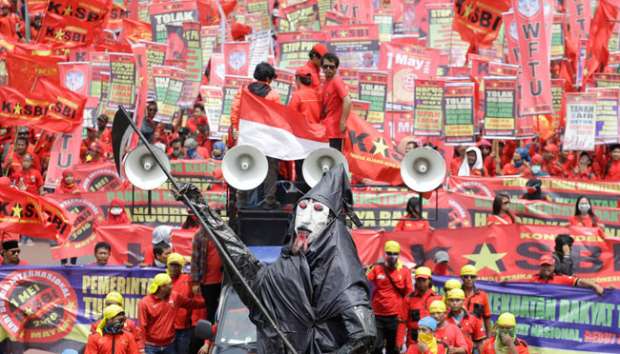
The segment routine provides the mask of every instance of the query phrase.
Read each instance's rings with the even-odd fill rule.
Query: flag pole
[[[27,0],[22,0],[23,8],[24,19],[25,33],[25,43],[29,43],[31,39],[30,18],[27,4]]]

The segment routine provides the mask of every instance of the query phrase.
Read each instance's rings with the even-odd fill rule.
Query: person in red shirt
[[[573,168],[570,174],[570,178],[575,179],[586,180],[590,180],[598,178],[594,171],[592,160],[588,152],[582,151],[579,156],[578,164]]]
[[[522,157],[522,155],[515,151],[513,158],[511,162],[504,165],[502,169],[502,175],[507,176],[521,175],[525,175],[529,173],[529,168],[527,163]]]
[[[600,223],[598,217],[594,214],[591,201],[585,196],[579,196],[576,201],[575,207],[575,211],[574,215],[569,220],[569,224],[572,226],[582,227],[597,228],[599,229],[599,235],[604,238],[605,232],[604,225]]]
[[[595,292],[601,296],[604,292],[604,288],[595,282],[570,276],[555,274],[555,258],[550,254],[546,254],[541,257],[540,263],[540,272],[534,275],[531,281],[535,283],[560,285],[592,289]]]
[[[440,300],[441,296],[437,294],[431,289],[432,281],[431,282],[432,273],[430,268],[422,266],[417,268],[415,272],[415,280],[414,291],[409,295],[407,300],[408,304],[407,312],[408,316],[407,326],[408,330],[407,337],[407,345],[411,346],[416,344],[418,339],[418,321],[422,318],[430,315],[429,310],[429,306],[433,300]]]
[[[477,144],[481,152],[484,163],[484,175],[490,177],[495,177],[497,174],[496,167],[496,163],[495,156],[492,151],[492,145],[487,139],[483,139]]]
[[[39,158],[33,152],[33,148],[30,146],[27,138],[23,136],[18,136],[15,140],[14,149],[8,151],[7,155],[9,158],[7,161],[6,166],[9,176],[20,171],[22,163],[23,157],[28,153],[32,158],[32,164],[33,168],[40,171],[41,166]]]
[[[346,129],[346,122],[350,114],[352,103],[347,86],[337,72],[340,62],[338,57],[331,53],[327,53],[321,59],[321,66],[325,75],[326,80],[322,90],[322,100],[323,108],[322,115],[323,123],[326,128],[326,132],[331,147],[341,151]]]
[[[188,298],[193,297],[190,275],[182,273],[185,263],[185,259],[180,253],[172,253],[168,256],[167,263],[167,271],[172,280],[172,293],[177,293]],[[190,343],[193,331],[192,314],[192,309],[181,308],[177,310],[174,326],[176,331],[175,338],[175,349],[176,353],[184,353],[189,351]],[[204,305],[201,294],[195,296],[200,299]]]
[[[542,156],[543,158],[542,170],[547,173],[551,176],[556,177],[566,177],[566,172],[563,166],[559,162],[559,150],[558,146],[554,144],[548,143],[544,148]]]
[[[121,200],[116,198],[111,201],[109,210],[108,211],[106,219],[106,225],[116,225],[131,224],[131,219],[127,214],[125,208],[125,203]]]
[[[103,312],[103,318],[98,325],[95,333],[90,334],[84,354],[138,354],[139,351],[136,339],[133,334],[125,330],[125,323],[127,319],[123,308],[118,305],[114,304],[106,307]]]
[[[608,163],[606,170],[606,180],[611,181],[620,181],[620,145],[615,145],[611,147],[610,152],[611,158]]]
[[[16,240],[6,240],[2,242],[2,264],[6,266],[27,265],[29,264],[19,257],[21,250],[19,247],[19,242]]]
[[[172,291],[172,280],[168,274],[164,273],[160,273],[155,276],[148,288],[148,294],[138,302],[138,314],[140,326],[142,332],[145,340],[145,351],[150,354],[165,354],[174,353],[175,329],[176,312],[181,308],[198,308],[204,305],[203,300],[196,297],[189,298],[181,294]]]
[[[94,251],[95,263],[92,265],[101,266],[107,266],[111,253],[111,245],[105,241],[101,241],[95,244]]]
[[[450,258],[448,253],[444,250],[440,250],[434,253],[433,259],[435,264],[432,271],[434,275],[445,276],[452,274],[452,270],[449,265]]]
[[[453,176],[458,176],[459,170],[464,160],[465,152],[465,147],[463,146],[457,146],[454,148],[454,152],[452,160],[450,162],[450,174]]]
[[[12,181],[20,190],[28,192],[36,195],[40,194],[43,183],[44,182],[40,172],[33,167],[33,157],[28,153],[23,156],[22,160],[22,164],[20,170],[16,173],[12,175]]]
[[[68,170],[64,170],[62,174],[62,178],[59,186],[57,192],[61,193],[70,194],[77,194],[83,191],[79,184],[75,181],[73,172]]]
[[[90,144],[87,150],[84,158],[81,163],[90,163],[92,164],[102,162],[104,158],[103,154],[103,150],[101,146],[102,145],[95,141]]]
[[[413,291],[412,280],[410,270],[399,261],[400,245],[397,241],[387,241],[384,246],[385,255],[384,258],[385,262],[377,264],[371,268],[367,275],[369,281],[375,286],[372,295],[372,306],[375,316],[375,321],[377,328],[377,335],[374,353],[382,353],[385,347],[385,354],[397,354],[400,352],[397,342],[398,325],[406,319],[406,313],[403,311],[406,297]]]
[[[474,265],[467,264],[461,268],[460,274],[462,281],[462,288],[465,294],[464,307],[466,311],[484,322],[485,330],[487,334],[492,335],[491,318],[491,311],[488,296],[486,292],[475,287],[475,283],[477,276],[477,270]]]
[[[509,208],[510,202],[510,197],[506,194],[500,193],[495,196],[493,203],[492,215],[487,218],[487,225],[503,225],[514,224],[516,223],[516,219],[512,213]]]
[[[447,303],[449,310],[447,322],[457,326],[462,332],[467,342],[467,347],[468,353],[473,353],[474,347],[478,353],[481,343],[486,337],[485,327],[482,320],[468,313],[464,308],[465,292],[461,289],[452,289],[447,294]]]
[[[506,312],[500,315],[496,323],[497,331],[497,335],[485,341],[480,352],[482,354],[529,354],[529,350],[526,342],[516,337],[516,319],[514,315]]]
[[[404,218],[401,218],[395,226],[394,231],[427,231],[431,229],[430,225],[427,220],[423,219],[421,215],[420,208],[420,198],[416,197],[412,197],[408,200],[406,209],[407,213]]]
[[[207,310],[206,319],[213,323],[215,320],[215,316],[219,303],[223,277],[222,268],[222,261],[213,242],[209,238],[204,230],[201,227],[192,239],[191,273],[192,287],[193,293],[197,295],[201,294],[205,301]]]
[[[297,69],[298,70],[302,69],[303,70],[310,73],[311,77],[311,81],[310,86],[320,97],[321,91],[320,75],[321,61],[322,57],[328,53],[328,48],[323,44],[319,43],[314,45],[309,54],[309,59],[307,63],[303,66]]]
[[[465,337],[459,328],[455,325],[446,321],[447,316],[445,303],[441,300],[434,300],[431,304],[429,308],[430,315],[437,321],[437,329],[435,332],[435,337],[446,345],[449,353],[460,354],[466,354],[468,346]]]
[[[465,152],[465,158],[462,162],[458,172],[458,176],[484,176],[484,162],[481,151],[476,147],[468,147]]]
[[[130,319],[126,319],[124,323],[123,330],[133,335],[136,341],[137,346],[139,350],[143,351],[144,347],[144,343],[140,341],[143,337],[141,334],[140,329],[135,322]],[[122,308],[124,307],[124,298],[119,292],[113,291],[108,293],[104,299],[104,306],[116,305]],[[101,324],[102,320],[95,322],[91,325],[91,334],[97,333],[97,330]]]

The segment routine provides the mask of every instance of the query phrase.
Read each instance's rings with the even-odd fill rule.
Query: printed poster
[[[488,138],[510,138],[515,136],[516,124],[516,78],[492,77],[486,77],[483,79],[484,87],[484,98],[485,102],[484,107],[484,136]]]
[[[474,143],[474,103],[475,87],[473,82],[448,82],[445,87],[444,102],[444,135],[445,143],[457,145]]]
[[[595,147],[596,119],[596,103],[597,99],[595,94],[591,93],[566,93],[566,127],[562,147],[563,151],[593,151]]]
[[[443,103],[444,98],[445,82],[436,80],[425,80],[419,79],[415,80],[414,103],[414,135],[425,136],[440,136],[442,133],[442,126],[444,118]]]

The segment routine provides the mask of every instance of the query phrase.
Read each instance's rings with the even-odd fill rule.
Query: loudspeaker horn
[[[310,187],[314,187],[321,179],[324,173],[328,172],[332,167],[338,164],[343,164],[348,174],[348,164],[344,155],[334,148],[321,148],[314,151],[303,161],[302,172],[304,180]]]
[[[433,149],[427,148],[416,148],[405,155],[401,163],[400,168],[401,176],[405,184],[414,191],[423,193],[435,190],[443,183],[446,175],[446,167],[445,162],[441,154]]]
[[[268,169],[268,164],[267,159],[263,153],[255,147],[248,145],[238,145],[227,152],[224,157],[222,164],[222,168],[223,176],[227,183],[236,189],[241,190],[251,190],[257,187],[263,182],[267,175]]]
[[[124,163],[124,168],[125,174],[131,183],[138,188],[145,190],[152,190],[157,188],[167,181],[167,177],[165,173],[157,163],[154,156],[150,153],[145,145],[140,145],[126,156]],[[151,145],[151,148],[159,161],[162,163],[166,171],[170,172],[170,162],[164,151],[157,147]]]

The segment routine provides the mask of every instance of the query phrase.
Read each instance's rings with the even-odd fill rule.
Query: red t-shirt
[[[288,105],[289,107],[303,115],[307,122],[314,123],[320,123],[321,113],[321,98],[317,91],[310,87],[303,85],[294,92]]]
[[[582,215],[578,216],[574,215],[575,216],[571,216],[569,220],[569,224],[572,226],[587,227],[596,227],[594,221],[590,215],[580,216]]]
[[[535,274],[532,279],[531,282],[537,283],[548,284],[560,285],[569,286],[576,286],[578,278],[572,276],[560,275],[556,274],[552,275],[550,279],[542,279],[539,274]]]
[[[474,291],[469,293],[465,292],[466,296],[464,303],[465,309],[471,314],[475,316],[479,314],[484,318],[491,318],[491,311],[487,293],[479,289],[475,289]],[[481,308],[481,310],[476,310],[477,308]]]
[[[427,220],[414,220],[400,219],[394,229],[394,231],[427,231],[431,228]]]
[[[615,181],[620,180],[620,161],[613,161],[611,164],[607,173],[606,179],[609,180]]]
[[[442,300],[442,297],[440,295],[436,295],[432,290],[428,290],[423,294],[418,293],[417,291],[411,294],[407,299],[408,303],[408,316],[407,325],[408,329],[418,330],[418,321],[423,318],[430,315],[429,308],[430,304],[435,300]],[[416,342],[409,335],[407,339],[407,344],[410,345],[414,344]],[[417,320],[414,320],[412,317],[415,313]]]
[[[372,296],[372,307],[376,315],[387,316],[398,315],[402,313],[403,304],[407,295],[413,291],[411,275],[409,268],[403,266],[399,269],[391,269],[381,264],[373,267],[368,274],[368,280],[375,285]]]
[[[192,290],[191,283],[191,278],[189,274],[181,274],[177,279],[173,280],[172,284],[173,288],[173,292],[175,292],[188,298],[194,297]],[[185,308],[179,308],[176,313],[176,317],[174,323],[175,330],[189,329],[192,325],[192,320],[193,310]],[[202,299],[202,295],[196,295],[196,297]]]
[[[311,86],[316,92],[316,93],[320,94],[320,69],[314,65],[314,63],[310,60],[308,60],[304,66],[309,69],[311,73],[311,77],[312,81]]]
[[[323,111],[322,115],[323,119],[323,123],[326,127],[326,132],[327,138],[344,138],[344,133],[340,131],[340,121],[343,109],[343,99],[350,94],[349,93],[348,89],[340,76],[336,76],[325,82],[323,89],[323,96],[322,100],[323,106]]]
[[[496,215],[492,214],[487,217],[487,225],[507,225],[512,224],[514,223],[510,216],[504,213],[500,215]]]
[[[40,172],[32,167],[27,170],[23,170],[23,169],[13,175],[12,178],[13,183],[19,188],[22,181],[26,187],[26,191],[33,194],[38,195],[39,191],[43,184],[43,179]]]
[[[454,347],[468,349],[468,344],[461,330],[455,325],[446,321],[441,327],[438,327],[434,334],[436,338],[446,344],[450,347]]]
[[[486,336],[486,334],[483,321],[480,319],[464,311],[464,314],[459,323],[450,313],[446,321],[460,328],[464,336],[468,346],[468,352],[472,352],[474,346],[474,342],[482,341]]]
[[[486,341],[481,349],[481,350],[480,354],[496,354],[495,347],[495,337],[493,337]],[[519,339],[516,339],[515,344],[518,354],[529,354],[529,350],[527,344],[523,341]]]

